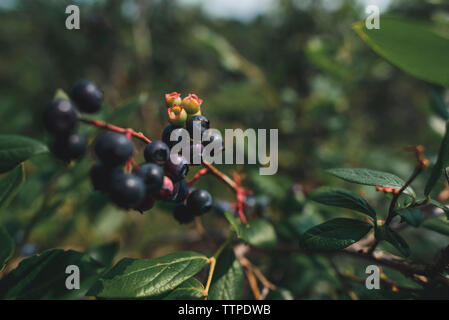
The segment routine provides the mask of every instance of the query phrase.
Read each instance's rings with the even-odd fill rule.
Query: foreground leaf
[[[110,270],[99,279],[88,295],[91,295],[104,298],[141,298],[158,296],[172,290],[197,273],[205,266],[208,260],[205,256],[198,253],[187,251],[170,254],[162,257],[151,259],[135,259],[125,258],[121,260]]]
[[[195,300],[199,299],[204,298],[204,287],[201,282],[194,278],[189,278],[191,279],[186,280],[173,291],[169,294],[162,299],[164,300]]]
[[[403,256],[408,257],[410,254],[410,250],[408,245],[405,241],[398,233],[394,231],[389,227],[385,225],[382,226],[377,228],[376,235],[375,235],[377,240],[380,241],[385,241],[389,243],[395,247]]]
[[[441,143],[437,160],[435,164],[432,169],[431,174],[429,177],[425,187],[425,195],[428,196],[436,184],[443,174],[443,171],[445,167],[449,166],[449,121],[446,124],[446,129],[445,134]]]
[[[255,219],[249,220],[247,225],[243,225],[230,211],[225,211],[225,216],[229,222],[239,238],[253,246],[259,248],[264,249],[268,249],[273,248],[276,244],[277,240],[277,236],[274,228],[271,223],[264,219]]]
[[[395,210],[396,213],[403,218],[404,222],[405,221],[412,226],[417,227],[419,227],[423,221],[424,221],[425,217],[424,213],[418,208],[414,207],[410,208],[399,209]]]
[[[10,236],[4,227],[0,227],[0,272],[4,267],[4,266],[8,260],[13,255],[15,246],[13,239]]]
[[[333,251],[343,249],[349,246],[363,238],[368,233],[372,227],[372,225],[366,222],[358,220],[343,218],[336,218],[319,225],[313,227],[305,232],[300,239],[300,245],[303,249],[321,251]]]
[[[215,300],[238,300],[242,299],[243,281],[243,277],[244,277],[242,268],[239,262],[236,258],[231,247],[226,247],[220,255],[216,263],[216,268],[213,277],[209,293],[208,299]]]
[[[0,135],[0,173],[6,172],[14,168],[23,162],[35,155],[43,153],[48,152],[48,148],[43,144],[35,140],[30,138],[17,135]]]
[[[9,173],[4,177],[0,181],[0,208],[7,206],[11,200],[12,200],[19,190],[25,179],[24,169],[23,165],[19,165],[18,167]]]
[[[104,266],[106,267],[111,265],[113,261],[114,258],[119,250],[119,243],[117,242],[112,242],[97,246],[91,249],[86,252],[92,258],[100,263]]]
[[[377,217],[376,216],[376,212],[368,202],[364,198],[359,195],[349,191],[342,189],[324,188],[320,188],[309,193],[308,197],[313,200],[320,203],[327,205],[345,208],[350,209],[364,213],[373,218]]]
[[[427,229],[444,235],[449,236],[449,224],[438,219],[429,219],[425,221],[424,221],[422,225],[422,227],[426,228]]]
[[[0,280],[0,298],[5,299],[57,299],[82,298],[97,278],[102,270],[101,266],[95,261],[85,254],[71,250],[65,251],[61,249],[52,249],[25,259],[21,262],[17,268]],[[80,290],[68,290],[65,283],[69,274],[64,273],[68,265],[75,265],[79,267],[80,273]]]
[[[374,51],[404,71],[418,78],[434,83],[449,87],[449,61],[446,56],[449,51],[449,40],[441,36],[434,31],[431,26],[417,21],[394,17],[382,16],[380,29],[367,29],[364,21],[353,24],[353,28],[366,43],[371,46]]]
[[[363,185],[377,186],[398,189],[402,188],[405,183],[402,179],[390,173],[383,172],[369,169],[359,168],[337,168],[333,169],[329,169],[328,172],[346,181]],[[403,192],[415,197],[415,193],[411,187],[409,187]]]
[[[253,219],[248,221],[248,225],[241,225],[241,238],[247,242],[251,245],[257,248],[266,249],[270,249],[276,247],[277,238],[274,227],[271,223],[266,220],[262,219]]]
[[[434,206],[439,208],[442,209],[448,219],[449,219],[449,208],[445,205],[433,199],[431,199],[429,203]]]

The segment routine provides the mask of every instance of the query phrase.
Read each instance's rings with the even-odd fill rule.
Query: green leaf
[[[48,148],[43,144],[33,139],[21,136],[15,135],[0,135],[0,173],[6,172],[14,168],[23,162],[35,155],[43,153],[48,152]]]
[[[377,53],[404,71],[418,78],[434,83],[449,87],[449,61],[446,56],[449,51],[449,40],[436,33],[430,25],[417,21],[394,17],[382,16],[380,20],[380,29],[367,29],[364,20],[353,24],[353,28],[366,43]]]
[[[0,181],[0,208],[7,206],[17,193],[24,181],[25,177],[24,169],[23,165],[19,165],[18,167],[9,173],[4,177]]]
[[[265,249],[269,249],[275,247],[277,240],[277,236],[274,228],[271,223],[264,219],[255,219],[249,220],[247,225],[243,225],[238,219],[236,219],[232,213],[226,210],[225,216],[230,223],[239,238],[253,246],[258,248]]]
[[[425,216],[424,214],[419,208],[413,207],[410,208],[396,209],[395,212],[396,213],[403,218],[406,222],[412,226],[417,227],[419,227],[424,220]]]
[[[10,237],[8,233],[4,227],[0,227],[0,272],[4,267],[4,266],[9,259],[13,255],[15,246],[13,239]]]
[[[294,300],[294,297],[291,291],[287,289],[278,287],[274,290],[270,291],[270,293],[268,294],[266,299],[269,300]]]
[[[241,238],[252,246],[263,249],[268,249],[276,247],[277,237],[273,225],[269,222],[263,219],[253,219],[249,220],[247,225],[241,225]]]
[[[376,212],[368,202],[361,196],[357,194],[343,189],[325,188],[320,188],[311,192],[310,192],[308,196],[311,200],[327,205],[345,208],[350,209],[364,213],[373,218],[377,217],[376,216]]]
[[[97,278],[102,270],[101,266],[95,261],[85,254],[71,250],[65,251],[61,249],[52,249],[25,259],[20,262],[19,266],[0,280],[0,297],[3,299],[57,299],[82,298]],[[79,267],[80,273],[80,290],[68,290],[65,285],[67,277],[70,275],[65,272],[68,265],[75,265]]]
[[[429,220],[425,220],[422,224],[422,228],[423,227],[427,229],[444,235],[449,236],[449,224],[442,221],[438,219],[427,219]]]
[[[242,237],[241,232],[241,226],[239,221],[235,218],[234,214],[229,211],[225,211],[224,215],[225,215],[226,218],[231,225],[233,229],[236,233],[239,238],[241,238]]]
[[[430,94],[430,103],[432,108],[436,114],[440,116],[443,120],[449,120],[449,111],[447,106],[442,97],[436,90],[432,90]]]
[[[384,225],[377,228],[375,237],[379,241],[386,241],[395,247],[403,256],[408,257],[410,254],[410,250],[408,245],[405,241],[398,233],[394,231],[389,227],[385,225]]]
[[[361,239],[369,232],[372,227],[372,225],[366,222],[358,220],[343,218],[336,218],[319,225],[313,227],[305,232],[300,238],[300,246],[306,250],[325,251],[333,251],[343,249],[355,243]]]
[[[99,262],[104,266],[106,267],[111,265],[113,261],[114,257],[115,257],[119,250],[119,243],[115,241],[113,242],[112,242],[101,245],[94,247],[86,252],[90,257]]]
[[[216,262],[216,268],[213,276],[208,298],[212,300],[242,300],[243,282],[243,277],[244,277],[242,268],[231,247],[226,247],[221,253]]]
[[[398,189],[402,188],[405,183],[402,179],[390,173],[383,172],[369,169],[357,168],[335,168],[327,170],[329,173],[346,181],[363,185],[377,186]],[[415,193],[411,187],[409,187],[403,192],[415,197]]]
[[[125,258],[121,260],[110,270],[103,275],[88,294],[89,295],[105,298],[144,298],[158,296],[174,289],[186,280],[190,278],[197,273],[206,265],[208,261],[207,257],[198,253],[187,251],[170,254],[162,257],[151,259],[137,259]]]
[[[430,177],[429,177],[425,187],[425,195],[428,196],[442,175],[445,167],[449,166],[449,121],[446,124],[446,129],[445,134],[441,143],[437,160],[435,164],[432,169]]]
[[[445,205],[433,199],[430,199],[429,203],[434,206],[439,208],[442,209],[445,214],[448,220],[449,218],[449,208]]]
[[[190,278],[185,281],[170,293],[162,299],[165,300],[194,300],[204,298],[204,287],[201,282],[194,278]]]

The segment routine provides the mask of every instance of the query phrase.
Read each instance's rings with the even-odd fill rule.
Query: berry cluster
[[[180,93],[175,92],[165,95],[167,105],[168,116],[170,124],[163,130],[162,137],[162,141],[166,143],[171,148],[182,140],[183,130],[190,137],[190,158],[188,160],[189,164],[199,164],[203,159],[203,152],[205,147],[213,143],[219,148],[211,148],[210,156],[215,156],[215,150],[221,152],[224,148],[224,142],[222,136],[218,131],[210,129],[210,125],[209,121],[202,113],[201,106],[203,101],[194,94],[190,94],[186,97],[182,99]],[[179,139],[170,139],[174,136]]]
[[[79,124],[78,110],[87,113],[94,113],[101,109],[103,102],[103,94],[92,81],[79,81],[73,88],[70,95],[70,99],[61,98],[57,98],[44,110],[44,124],[46,129],[54,136],[54,140],[52,144],[51,148],[56,157],[67,162],[80,158],[85,154],[87,146],[87,141],[85,137],[77,133],[78,124]]]
[[[48,131],[54,135],[55,141],[52,150],[57,157],[65,161],[78,160],[86,151],[87,143],[85,138],[75,132],[81,120],[110,130],[97,137],[94,143],[94,151],[99,161],[91,168],[90,176],[94,189],[103,192],[108,195],[111,201],[118,206],[125,209],[134,209],[142,212],[150,210],[154,205],[156,201],[166,201],[175,203],[174,216],[180,223],[187,223],[193,221],[195,216],[199,216],[210,210],[212,203],[212,196],[205,190],[195,190],[190,192],[189,185],[185,179],[189,171],[189,161],[180,154],[170,152],[171,148],[176,142],[170,141],[170,134],[173,130],[182,129],[186,126],[191,133],[195,125],[200,125],[202,135],[209,127],[209,122],[201,113],[200,107],[202,102],[196,95],[191,94],[181,101],[179,93],[166,94],[170,125],[163,131],[163,141],[148,141],[144,151],[145,164],[135,165],[133,160],[134,146],[131,137],[138,134],[132,131],[90,120],[80,118],[78,111],[92,113],[99,111],[103,105],[102,94],[97,88],[95,84],[89,81],[80,81],[73,89],[70,95],[70,99],[57,98],[48,106],[44,113],[44,123]],[[215,135],[208,142],[222,138]],[[196,148],[193,142],[190,147],[194,150],[202,150]]]

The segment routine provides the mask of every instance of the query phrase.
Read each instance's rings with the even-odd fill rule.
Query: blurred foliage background
[[[80,78],[94,80],[104,92],[107,106],[97,118],[145,132],[148,137],[158,138],[166,124],[164,97],[165,92],[197,93],[204,101],[204,112],[214,128],[279,128],[279,172],[273,176],[259,176],[257,166],[219,166],[226,173],[236,170],[246,175],[245,184],[255,191],[256,204],[247,211],[250,215],[255,212],[276,223],[280,246],[295,240],[295,235],[328,218],[345,214],[305,201],[305,193],[315,187],[327,184],[336,186],[344,184],[325,174],[324,169],[335,167],[365,167],[392,172],[405,179],[414,167],[414,157],[403,148],[410,145],[422,144],[429,159],[435,160],[444,125],[432,110],[430,95],[433,91],[448,95],[442,89],[411,77],[376,55],[351,29],[351,23],[365,18],[365,2],[344,0],[334,1],[272,0],[268,8],[248,17],[212,14],[202,9],[201,2],[165,0],[64,1],[58,0],[13,0],[0,3],[0,133],[21,134],[46,142],[50,141],[41,124],[41,112],[58,88],[68,89]],[[105,197],[93,191],[88,179],[88,172],[94,160],[92,154],[68,168],[49,155],[38,156],[26,165],[27,181],[10,206],[1,210],[0,221],[21,245],[21,257],[53,247],[71,248],[83,250],[112,241],[120,242],[119,257],[155,257],[179,249],[189,249],[207,253],[214,249],[213,238],[225,235],[227,223],[218,211],[203,218],[206,235],[199,234],[195,225],[181,226],[172,218],[169,205],[160,205],[144,215],[122,211],[109,204]],[[327,260],[321,257],[274,252],[268,256],[253,252],[252,261],[259,266],[270,280],[287,290],[284,296],[297,299],[348,298]],[[442,1],[393,0],[384,8],[384,12],[449,26],[449,4]],[[428,261],[447,244],[447,238],[423,231],[407,230],[405,237],[413,249],[413,258],[418,261]],[[209,189],[217,202],[233,201],[233,194],[211,175],[198,181],[199,186]],[[70,4],[79,4],[81,12],[81,30],[65,30],[65,7]],[[367,263],[341,259],[345,268],[363,277]],[[364,191],[369,199],[378,201],[379,213],[387,201],[372,189],[351,186],[356,191]],[[376,298],[380,293],[367,291],[360,287],[359,297]],[[383,269],[390,278],[407,281],[392,270]],[[82,128],[92,142],[97,131],[91,128]],[[382,297],[402,297],[400,293],[382,293]],[[422,188],[426,174],[415,183]],[[144,147],[136,140],[137,148]]]

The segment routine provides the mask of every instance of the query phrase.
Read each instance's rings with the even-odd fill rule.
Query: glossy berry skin
[[[163,131],[162,136],[162,141],[165,143],[171,148],[175,145],[182,140],[182,133],[186,131],[184,128],[178,127],[172,125],[168,125]],[[175,141],[171,141],[170,139],[172,132],[174,132],[175,130],[176,134],[178,137]]]
[[[203,214],[211,209],[212,205],[212,197],[208,191],[200,189],[194,191],[188,196],[187,201],[187,206],[192,213],[193,214],[198,216]]]
[[[173,214],[175,219],[181,224],[185,224],[189,223],[193,221],[195,216],[192,214],[185,204],[180,204],[175,207]]]
[[[134,147],[132,141],[130,140],[123,134],[115,132],[107,132],[98,137],[95,146],[95,152],[98,157],[100,161],[107,165],[112,166],[122,165],[132,156]]]
[[[162,166],[168,161],[170,153],[170,149],[169,148],[164,142],[160,141],[154,141],[152,142],[147,144],[144,150],[144,157],[147,162],[152,162]]]
[[[133,208],[139,205],[143,200],[145,196],[145,185],[142,179],[136,175],[127,173],[120,174],[116,173],[111,177],[110,196],[111,200],[118,206],[126,209]]]
[[[224,141],[222,135],[218,132],[212,129],[205,131],[202,136],[202,143],[204,147],[206,147],[212,143],[214,144],[210,148],[214,148],[210,151],[210,155],[213,157],[215,154],[216,149],[218,149],[220,154],[224,149]],[[209,148],[208,149],[207,151],[209,151]]]
[[[103,103],[103,94],[97,87],[93,82],[85,80],[76,83],[71,92],[70,96],[78,108],[81,112],[90,113],[95,113],[99,111],[102,107]]]
[[[144,198],[139,205],[134,208],[136,210],[140,212],[141,213],[143,213],[152,209],[155,203],[155,199],[150,195],[148,194],[144,196]]]
[[[77,111],[75,107],[69,100],[61,99],[57,99],[47,106],[44,112],[43,117],[44,125],[47,130],[51,133],[56,135],[63,134],[68,134],[74,131],[78,124],[78,120]]]
[[[100,162],[92,167],[90,171],[90,176],[91,182],[95,190],[104,192],[108,192],[111,185],[112,177],[116,177],[121,174],[124,174],[122,167],[113,167],[107,166]]]
[[[81,158],[85,154],[87,147],[87,141],[85,137],[75,133],[71,133],[73,134],[59,136],[55,139],[54,143],[51,149],[54,155],[61,160],[68,162],[74,160]]]
[[[153,163],[146,163],[141,166],[137,172],[137,175],[142,178],[146,186],[147,194],[154,194],[159,191],[163,184],[164,172],[162,168],[158,165]]]
[[[191,138],[194,139],[194,130],[198,130],[200,133],[199,137],[202,137],[203,133],[207,130],[208,130],[210,126],[209,121],[205,116],[200,115],[198,116],[194,116],[190,118],[187,122],[186,127],[189,133]]]
[[[177,182],[185,178],[188,173],[189,169],[187,160],[182,156],[177,154],[172,154],[164,167],[166,175],[174,181],[172,182]]]
[[[189,194],[189,188],[187,183],[184,179],[174,184],[174,187],[172,196],[170,197],[170,201],[177,202],[182,202],[187,199],[187,198]]]

